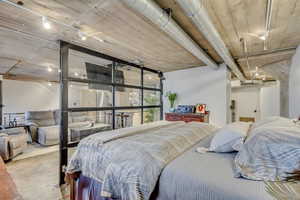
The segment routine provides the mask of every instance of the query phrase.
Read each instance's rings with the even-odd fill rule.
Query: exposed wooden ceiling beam
[[[13,80],[25,81],[40,82],[50,82],[59,83],[59,81],[48,81],[42,78],[34,76],[22,75],[16,75],[6,74],[2,74],[4,79]]]

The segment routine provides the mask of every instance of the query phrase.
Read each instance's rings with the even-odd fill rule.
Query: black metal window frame
[[[116,110],[123,110],[140,109],[141,113],[141,124],[143,124],[144,115],[144,109],[151,108],[160,108],[160,119],[163,120],[163,73],[159,71],[122,60],[99,52],[64,41],[60,41],[60,108],[61,112],[60,131],[60,146],[59,144],[60,162],[59,170],[60,178],[59,183],[64,185],[65,168],[68,163],[68,148],[76,147],[78,143],[69,143],[68,138],[68,113],[71,112],[102,111],[112,111],[112,129],[115,129],[115,122]],[[69,51],[70,49],[107,60],[112,61],[112,82],[110,83],[104,82],[100,80],[93,80],[70,77],[69,74]],[[112,87],[112,107],[83,107],[69,108],[68,101],[68,88],[69,82],[90,83],[108,85]],[[115,82],[115,78],[116,64],[118,63],[128,65],[128,66],[140,69],[141,75],[140,86],[116,83]],[[115,100],[116,87],[132,88],[141,90],[141,106],[116,106]],[[146,71],[151,72],[157,74],[160,79],[160,87],[158,88],[144,87],[144,72]],[[160,92],[160,105],[154,105],[144,106],[144,90]]]

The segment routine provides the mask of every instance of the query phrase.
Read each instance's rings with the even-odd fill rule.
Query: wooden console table
[[[198,122],[202,122],[209,123],[209,112],[205,114],[187,113],[165,113],[165,120],[170,121],[178,121],[191,122],[193,121]]]

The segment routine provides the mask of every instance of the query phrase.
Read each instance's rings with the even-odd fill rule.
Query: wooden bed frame
[[[71,174],[67,173],[65,175],[65,180],[66,184],[68,184],[70,188],[70,200],[75,200],[77,190],[76,186],[76,182],[80,176],[81,172],[76,172]]]

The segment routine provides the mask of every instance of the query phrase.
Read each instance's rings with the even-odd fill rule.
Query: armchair
[[[4,160],[8,160],[13,158],[18,155],[22,153],[27,146],[27,135],[24,128],[12,128],[10,129],[5,129],[0,131],[0,155],[3,159]]]

